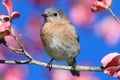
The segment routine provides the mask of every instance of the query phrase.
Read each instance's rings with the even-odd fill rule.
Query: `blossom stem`
[[[114,13],[110,7],[108,9],[115,20],[120,24],[120,20],[118,18]]]
[[[18,44],[21,48],[24,55],[30,59],[30,61],[33,60],[33,59],[26,50],[25,50],[21,40],[16,37],[17,36],[12,35],[17,42]]]

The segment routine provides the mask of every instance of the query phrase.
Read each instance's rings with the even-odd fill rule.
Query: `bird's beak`
[[[40,16],[47,17],[49,16],[47,14],[43,14]]]

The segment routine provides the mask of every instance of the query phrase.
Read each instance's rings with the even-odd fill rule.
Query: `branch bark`
[[[38,61],[37,60],[33,60],[29,61],[30,60],[26,61],[28,60],[24,61],[25,60],[21,61],[18,61],[14,60],[16,61],[10,60],[0,60],[0,64],[32,64],[40,66],[47,67],[47,63]],[[86,71],[99,72],[103,71],[103,69],[101,67],[97,66],[78,66],[77,64],[76,69],[76,70],[81,71]],[[58,69],[67,70],[71,70],[72,67],[70,66],[56,65],[53,64],[52,67],[52,69]]]

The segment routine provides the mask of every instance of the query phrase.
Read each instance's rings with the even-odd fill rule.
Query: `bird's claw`
[[[47,69],[48,67],[50,72],[52,68],[52,63],[50,61],[47,65]]]
[[[76,71],[76,66],[74,64],[71,68],[71,71],[74,71],[72,72]]]

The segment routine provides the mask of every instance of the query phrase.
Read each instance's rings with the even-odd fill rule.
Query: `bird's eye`
[[[54,13],[54,16],[57,16],[57,13]]]

